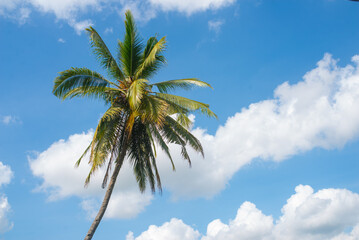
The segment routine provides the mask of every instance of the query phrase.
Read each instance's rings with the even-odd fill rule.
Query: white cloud
[[[113,28],[111,27],[107,27],[104,32],[106,34],[112,34],[113,32]]]
[[[176,166],[176,172],[172,172],[171,164],[163,152],[158,151],[158,166],[162,181],[163,187],[171,192],[174,198],[183,197],[187,198],[204,197],[211,197],[225,188],[232,176],[246,164],[250,164],[253,159],[259,158],[269,161],[281,161],[300,152],[308,151],[316,147],[327,149],[340,148],[347,142],[358,136],[359,130],[359,68],[359,56],[352,57],[355,64],[340,68],[328,53],[315,68],[304,75],[304,80],[295,84],[284,83],[275,90],[273,99],[254,103],[228,119],[225,125],[219,127],[215,135],[208,134],[205,130],[198,128],[192,130],[193,134],[197,136],[204,147],[205,160],[199,154],[189,151],[192,158],[192,168],[189,168],[186,161],[181,160],[180,149],[176,146],[171,146],[171,150]],[[103,169],[98,172],[89,188],[85,189],[81,186],[90,167],[84,162],[79,169],[73,169],[73,164],[82,153],[90,141],[93,132],[71,135],[67,141],[61,140],[55,143],[29,162],[34,176],[41,177],[44,181],[40,189],[50,192],[50,199],[57,199],[74,195],[86,199],[92,197],[98,199],[105,192],[99,188],[103,174]],[[127,217],[134,216],[150,203],[152,195],[142,195],[138,193],[137,186],[129,166],[125,165],[120,173],[113,199],[117,196],[129,196],[133,195],[139,197],[140,202],[131,205],[132,213],[113,211],[111,217]]]
[[[150,226],[147,231],[143,232],[139,237],[134,238],[132,231],[131,233],[130,231],[126,237],[126,240],[195,240],[199,239],[200,235],[198,231],[194,230],[189,226],[182,222],[184,221],[174,218],[167,222],[162,225],[163,226],[158,227],[154,225]]]
[[[17,20],[20,24],[24,24],[29,17],[31,10],[23,6],[25,2],[22,0],[1,0],[0,3],[0,16],[11,19],[13,19]]]
[[[65,43],[66,42],[63,38],[59,38],[58,41],[58,42],[62,43]]]
[[[146,22],[156,17],[157,13],[159,9],[158,8],[153,6],[149,1],[135,0],[121,0],[121,5],[119,9],[118,13],[122,18],[125,14],[125,11],[129,9],[130,9],[135,19],[142,22]]]
[[[8,125],[12,123],[21,123],[21,122],[18,117],[13,116],[9,115],[5,116],[0,117],[1,122],[6,125]]]
[[[91,20],[88,20],[78,21],[71,20],[68,22],[71,27],[73,27],[77,34],[80,35],[87,27],[92,26],[94,25]]]
[[[21,7],[18,13],[19,13],[17,18],[20,24],[25,24],[25,23],[30,16],[31,11],[30,9],[25,7]]]
[[[209,10],[214,10],[231,5],[236,1],[234,0],[184,0],[180,1],[166,0],[147,0],[143,1],[139,0],[112,0],[110,1],[100,0],[18,0],[0,0],[0,16],[13,19],[17,19],[20,23],[24,23],[28,19],[31,12],[32,11],[51,14],[55,15],[56,19],[65,21],[79,33],[87,26],[94,24],[90,19],[83,19],[86,14],[90,12],[98,12],[105,9],[110,11],[114,10],[118,10],[122,17],[125,10],[131,9],[134,15],[138,20],[147,21],[155,17],[159,12],[176,11],[190,15],[199,12]]]
[[[223,20],[210,20],[208,23],[209,30],[212,31],[213,31],[217,34],[219,34],[219,33],[221,30],[222,25],[226,22]]]
[[[251,104],[248,108],[243,108],[240,112],[229,118],[224,126],[220,126],[214,135],[207,134],[205,130],[197,128],[192,131],[202,142],[205,153],[205,161],[199,155],[193,154],[192,168],[188,168],[184,161],[176,161],[177,173],[171,173],[169,164],[161,159],[166,157],[160,153],[160,172],[164,178],[162,182],[176,197],[210,197],[223,190],[231,177],[243,166],[250,163],[254,159],[260,158],[266,160],[281,161],[301,152],[308,151],[316,147],[330,149],[343,147],[345,143],[357,137],[359,132],[359,103],[359,57],[352,58],[355,64],[340,68],[328,53],[319,63],[317,67],[305,74],[304,80],[295,84],[284,83],[275,90],[273,99]],[[178,148],[173,147],[175,159],[180,159]]]
[[[192,13],[199,12],[209,10],[214,10],[231,5],[236,1],[234,0],[184,0],[180,1],[164,0],[149,0],[150,3],[161,8],[164,11],[177,11],[185,13],[189,15],[194,14]]]
[[[312,239],[328,239],[336,236],[341,233],[349,227],[353,227],[359,223],[359,195],[345,189],[324,189],[315,193],[310,186],[299,185],[295,188],[296,193],[288,199],[287,203],[282,209],[283,214],[277,222],[274,232],[276,239],[298,239],[298,238],[311,240]]]
[[[10,230],[13,227],[13,223],[9,220],[8,216],[11,211],[11,208],[5,195],[0,193],[0,233],[3,233]],[[0,187],[3,187],[2,186],[10,183],[11,179],[13,176],[13,172],[12,172],[10,167],[0,162]]]
[[[102,7],[104,1],[100,0],[50,0],[52,1],[44,0],[2,0],[0,3],[0,16],[7,18],[13,19],[17,19],[20,24],[24,24],[28,19],[31,12],[35,11],[39,12],[44,13],[54,14],[57,20],[63,20],[67,22],[70,26],[74,28],[79,35],[83,29],[88,26],[93,24],[90,19],[80,20],[78,16],[91,10],[96,11],[100,11]]]
[[[45,181],[36,189],[39,191],[46,191],[49,195],[49,200],[53,201],[65,198],[69,196],[78,196],[82,201],[81,206],[91,217],[96,213],[105,192],[101,187],[102,179],[104,175],[104,169],[100,169],[93,177],[87,188],[84,188],[84,181],[90,169],[89,165],[87,164],[86,160],[77,168],[74,167],[74,163],[81,155],[90,142],[93,135],[92,130],[87,133],[77,134],[70,136],[68,140],[60,140],[51,145],[47,150],[37,155],[35,159],[29,159],[30,167],[34,175],[43,179]],[[132,218],[142,211],[150,202],[153,197],[150,193],[141,194],[138,190],[136,182],[127,162],[121,171],[109,204],[105,217],[110,218]]]
[[[3,233],[8,231],[12,229],[13,225],[13,223],[9,221],[8,216],[8,215],[11,211],[11,208],[6,197],[4,196],[0,196],[0,233]]]
[[[272,216],[265,216],[253,203],[247,202],[243,203],[238,210],[235,219],[231,220],[226,224],[217,219],[209,223],[207,227],[207,234],[202,236],[201,240],[243,240],[255,240],[259,239],[268,240],[293,240],[297,239],[316,240],[353,240],[359,238],[359,195],[345,189],[324,189],[314,193],[313,189],[309,186],[300,185],[296,187],[296,193],[290,197],[282,209],[282,216],[274,223]],[[138,237],[134,237],[132,231],[128,234],[126,240],[141,240],[164,239],[174,240],[178,239],[195,240],[199,239],[198,232],[178,219],[173,219],[159,227],[152,225]],[[184,231],[179,229],[186,229],[186,232],[197,233],[196,235],[192,234],[185,238],[181,235]],[[347,228],[354,228],[350,233],[346,233]]]
[[[4,165],[1,161],[0,164],[0,187],[2,187],[2,186],[10,183],[11,179],[13,176],[13,172],[12,172],[10,167],[6,165]]]
[[[207,236],[203,237],[202,240],[217,240],[224,239],[228,240],[245,239],[262,239],[269,234],[270,234],[273,228],[273,218],[270,216],[266,216],[259,210],[258,210],[254,204],[249,202],[246,202],[241,205],[237,212],[237,215],[235,219],[230,221],[228,225],[223,223],[218,219],[213,221],[208,225],[207,230]]]

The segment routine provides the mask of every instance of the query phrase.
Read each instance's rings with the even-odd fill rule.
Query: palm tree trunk
[[[120,170],[126,154],[127,146],[127,142],[125,139],[125,143],[124,143],[120,154],[116,162],[115,168],[110,180],[106,193],[98,213],[91,226],[84,240],[91,240],[106,210],[116,182],[116,180]]]

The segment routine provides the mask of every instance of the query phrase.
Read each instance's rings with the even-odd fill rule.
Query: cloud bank
[[[236,173],[245,165],[258,158],[268,161],[281,161],[301,152],[305,152],[318,147],[326,149],[340,148],[358,136],[359,130],[359,66],[359,56],[353,56],[353,63],[343,67],[338,66],[337,61],[327,54],[317,63],[317,67],[305,74],[302,81],[292,84],[285,82],[275,89],[273,99],[266,100],[255,103],[237,113],[228,119],[225,125],[219,127],[214,135],[208,134],[204,129],[196,128],[192,130],[204,147],[205,159],[196,153],[189,151],[192,158],[192,169],[186,162],[181,160],[180,149],[176,146],[171,146],[171,150],[176,166],[176,172],[172,172],[171,164],[163,152],[158,152],[158,166],[164,188],[172,193],[173,198],[184,198],[211,197],[223,190],[231,178]],[[89,168],[86,164],[82,164],[79,169],[74,169],[74,163],[88,145],[93,133],[89,132],[70,136],[68,140],[61,140],[53,144],[46,150],[30,161],[30,166],[33,174],[43,179],[43,184],[38,188],[48,193],[50,199],[55,200],[70,196],[77,196],[90,203],[96,198],[97,203],[104,193],[100,186],[103,170],[99,171],[87,190],[82,187]],[[113,198],[110,202],[111,211],[107,211],[107,217],[132,217],[142,211],[146,205],[150,204],[152,196],[148,194],[140,195],[131,170],[128,165],[121,170]],[[131,205],[127,208],[130,213],[125,213],[120,209],[116,209],[116,201],[120,201]],[[86,209],[96,209],[96,204],[85,204]]]
[[[19,0],[2,0],[0,3],[0,16],[16,20],[21,24],[24,24],[30,17],[32,11],[49,14],[53,14],[57,20],[61,20],[66,21],[69,25],[75,29],[79,35],[86,27],[94,24],[92,20],[82,16],[90,13],[104,11],[116,11],[123,16],[123,12],[128,9],[131,9],[133,13],[138,20],[147,21],[155,17],[158,13],[163,12],[175,11],[188,15],[209,10],[216,10],[233,4],[236,0],[184,0],[180,1],[166,0],[111,0],[109,1],[101,0]]]
[[[243,240],[294,240],[298,239],[315,240],[353,240],[359,238],[359,195],[345,189],[323,189],[315,193],[313,189],[309,186],[298,185],[295,190],[295,194],[290,197],[282,208],[282,215],[278,220],[274,221],[272,216],[268,216],[262,213],[253,203],[245,202],[241,205],[237,212],[236,216],[233,220],[229,220],[228,224],[224,223],[219,219],[214,220],[208,224],[206,234],[202,235],[196,230],[182,222],[181,220],[174,218],[160,226],[151,225],[148,230],[142,233],[136,238],[132,232],[128,233],[126,240],[175,240],[179,239],[192,240]],[[352,230],[348,232],[346,230],[351,228]]]
[[[13,224],[9,219],[9,213],[11,212],[11,208],[8,202],[6,195],[5,195],[0,192],[0,233],[3,233],[12,229],[13,225]],[[13,173],[10,168],[9,166],[5,165],[1,162],[0,163],[0,188],[5,185],[9,184],[13,175]]]

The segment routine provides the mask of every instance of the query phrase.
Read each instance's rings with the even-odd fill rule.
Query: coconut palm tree
[[[190,133],[189,128],[191,122],[188,115],[197,110],[210,117],[217,116],[209,109],[209,105],[169,93],[177,88],[190,89],[195,86],[204,87],[211,87],[208,83],[193,78],[172,80],[154,83],[149,82],[156,73],[166,62],[163,52],[166,46],[165,36],[159,40],[155,37],[150,37],[144,45],[137,31],[131,12],[127,10],[125,22],[125,35],[123,41],[118,41],[118,58],[113,57],[104,42],[94,28],[90,27],[86,29],[91,39],[91,45],[95,54],[108,75],[108,79],[96,72],[86,68],[73,68],[59,73],[54,82],[53,94],[61,99],[70,99],[74,97],[89,97],[103,100],[109,107],[100,120],[94,134],[92,141],[76,164],[78,166],[85,155],[89,154],[89,162],[91,169],[85,181],[85,187],[90,181],[91,177],[96,170],[106,165],[107,169],[101,186],[105,188],[109,179],[106,193],[102,204],[97,215],[84,240],[91,240],[106,210],[120,170],[125,159],[129,160],[133,169],[140,191],[144,192],[148,184],[153,193],[157,189],[161,191],[161,182],[156,163],[156,146],[162,149],[167,155],[172,164],[173,170],[175,168],[168,144],[177,144],[181,146],[181,156],[191,164],[190,158],[186,147],[189,146],[203,155],[203,149],[198,139]]]

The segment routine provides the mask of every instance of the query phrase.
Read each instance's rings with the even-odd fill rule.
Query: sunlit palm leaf
[[[172,90],[174,90],[178,88],[181,88],[187,90],[191,89],[194,87],[208,87],[212,88],[210,84],[207,83],[196,78],[190,78],[186,79],[181,79],[165,81],[149,85],[152,86],[156,86],[161,93],[166,93]]]
[[[141,102],[142,98],[145,93],[145,87],[147,86],[147,82],[149,82],[145,79],[138,79],[134,81],[133,81],[131,85],[128,90],[127,94],[128,102],[132,110],[136,110],[139,106]]]
[[[154,64],[157,60],[156,56],[162,52],[165,48],[166,41],[165,37],[161,38],[156,44],[152,45],[152,41],[150,44],[151,44],[151,48],[147,48],[146,46],[144,53],[143,61],[139,67],[139,68],[136,73],[136,78],[139,78],[145,69],[146,68],[150,66],[153,66]]]
[[[160,98],[164,99],[168,101],[178,105],[190,111],[200,110],[201,112],[210,117],[218,117],[209,109],[209,105],[207,104],[196,101],[186,98],[179,96],[174,95],[165,93],[156,93],[156,95]]]

